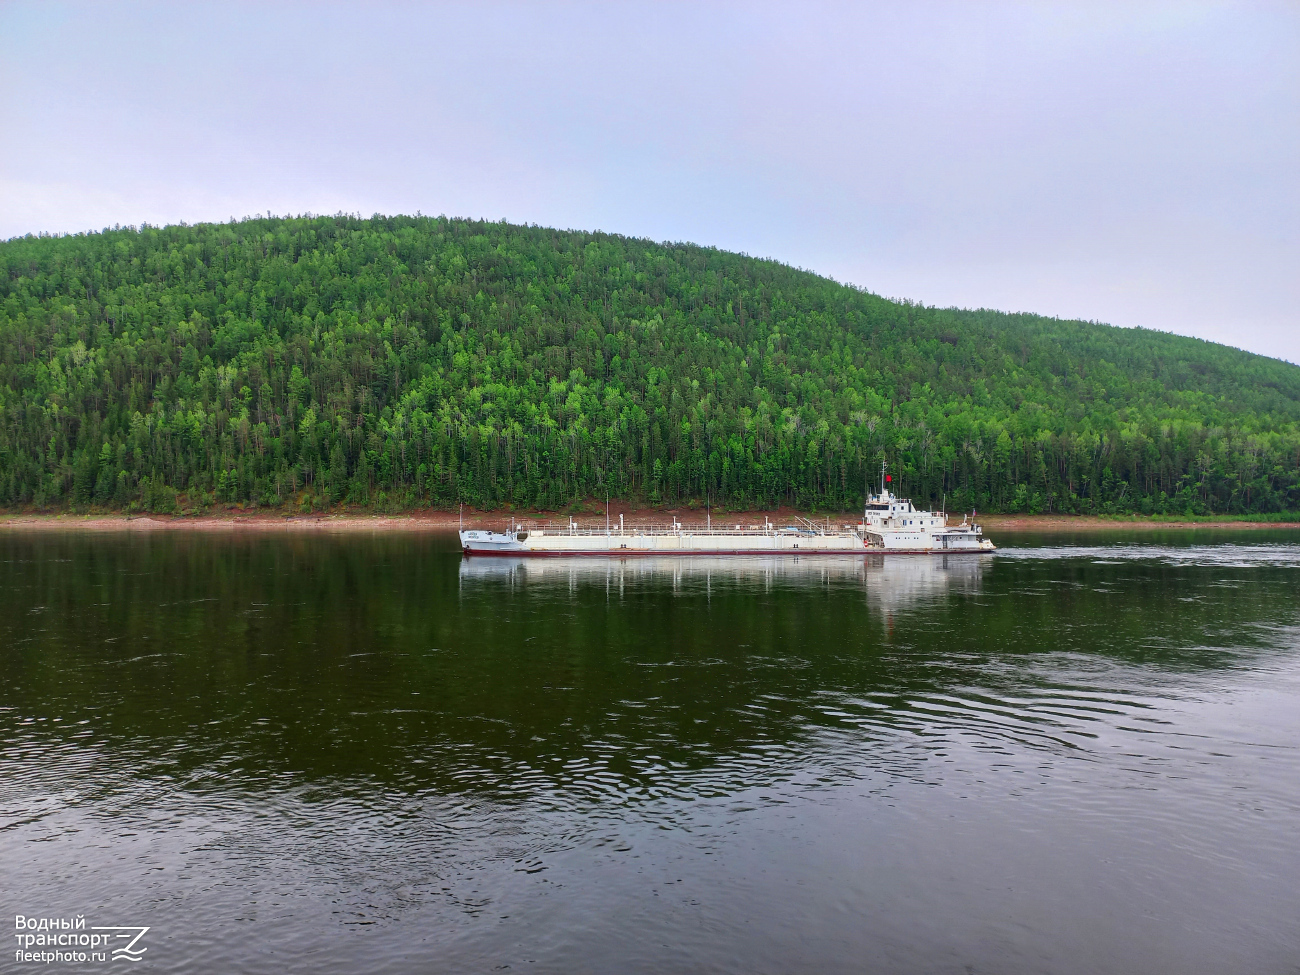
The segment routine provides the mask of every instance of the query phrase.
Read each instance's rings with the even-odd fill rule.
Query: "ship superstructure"
[[[960,524],[950,525],[946,513],[917,510],[909,500],[892,495],[883,476],[880,493],[868,497],[862,520],[857,525],[798,519],[795,524],[776,525],[765,518],[763,524],[733,523],[686,527],[675,519],[670,524],[626,526],[622,516],[601,526],[580,525],[571,518],[567,525],[511,526],[501,530],[473,529],[460,531],[461,549],[472,555],[552,556],[719,555],[768,555],[963,552],[977,553],[994,551],[994,543],[983,538],[981,527],[964,517]]]
[[[883,486],[881,492],[868,498],[862,523],[857,529],[868,550],[892,552],[940,551],[991,551],[995,548],[992,542],[983,538],[981,527],[964,517],[959,525],[949,525],[946,513],[916,510],[910,500],[896,497]]]

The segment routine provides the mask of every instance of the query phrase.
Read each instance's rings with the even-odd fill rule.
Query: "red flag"
[[[892,476],[890,475],[886,475],[885,479],[887,483],[892,482]]]

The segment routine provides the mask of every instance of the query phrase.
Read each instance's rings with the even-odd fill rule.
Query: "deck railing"
[[[545,535],[565,535],[589,537],[608,536],[665,535],[706,533],[733,536],[766,536],[795,534],[817,536],[836,535],[859,530],[857,525],[836,525],[825,522],[811,522],[800,518],[803,524],[741,524],[659,523],[649,522],[632,524],[612,522],[608,525],[572,522],[508,522],[489,528],[477,524],[476,529],[503,532],[541,532]]]

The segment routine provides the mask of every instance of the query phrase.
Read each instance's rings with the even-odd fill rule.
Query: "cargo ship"
[[[988,553],[996,548],[971,517],[951,525],[946,513],[917,510],[909,500],[897,497],[888,489],[888,477],[883,474],[880,493],[868,496],[862,520],[857,524],[832,524],[828,518],[820,522],[802,518],[791,524],[778,525],[765,518],[763,524],[724,524],[686,527],[674,518],[670,524],[626,526],[621,514],[616,524],[607,517],[605,527],[582,525],[571,519],[567,525],[513,526],[500,530],[474,529],[460,531],[461,548],[468,555],[550,556],[743,555],[856,554]]]

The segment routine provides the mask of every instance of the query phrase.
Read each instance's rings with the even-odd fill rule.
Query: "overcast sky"
[[[229,219],[258,212],[442,213],[696,242],[786,261],[880,293],[934,304],[1021,310],[1181,332],[1300,362],[1300,4],[1023,3],[739,4],[247,4],[18,3],[0,2],[0,237],[128,224]]]

